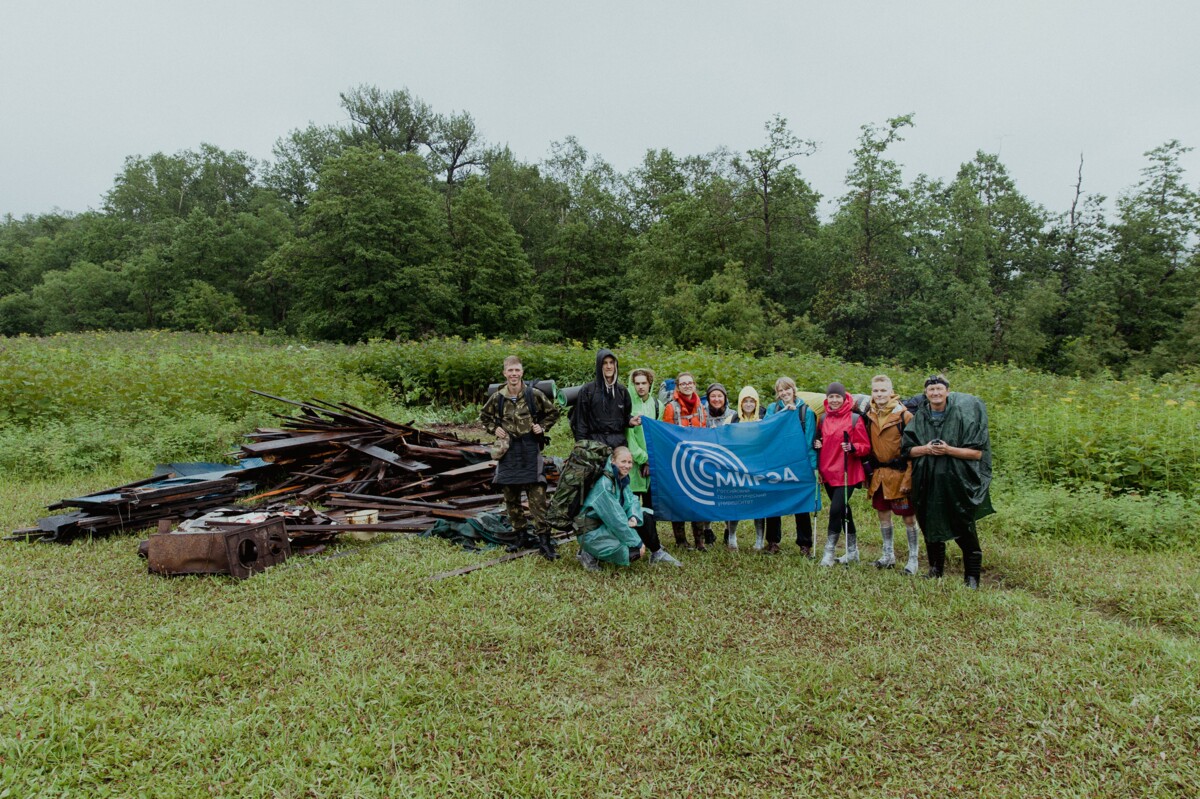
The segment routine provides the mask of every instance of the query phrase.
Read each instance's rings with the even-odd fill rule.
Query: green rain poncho
[[[629,488],[628,482],[620,479],[614,467],[610,465],[588,494],[582,512],[575,518],[580,546],[599,560],[623,566],[629,565],[629,549],[642,547],[642,542],[636,530],[629,526],[629,519],[633,517],[639,525],[644,515],[638,499]]]
[[[994,512],[989,495],[992,466],[986,406],[981,399],[969,394],[950,392],[942,419],[934,419],[927,400],[923,399],[912,420],[904,429],[902,447],[905,456],[913,448],[940,438],[951,446],[978,450],[983,453],[981,460],[966,460],[948,456],[926,456],[913,459],[912,488],[910,496],[926,541],[935,543],[953,540],[956,536],[953,521],[971,522]]]

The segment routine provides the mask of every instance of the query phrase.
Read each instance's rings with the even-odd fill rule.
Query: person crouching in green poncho
[[[575,519],[575,528],[580,547],[578,558],[588,571],[600,571],[600,560],[625,567],[643,555],[646,550],[636,529],[642,522],[643,510],[638,499],[629,486],[629,474],[633,467],[633,456],[627,447],[619,446],[614,449],[608,467],[587,495],[582,509]]]
[[[980,398],[967,394],[950,392],[947,379],[939,373],[925,380],[925,396],[902,435],[902,454],[913,461],[911,500],[926,542],[929,565],[928,578],[939,578],[943,576],[947,541],[954,540],[963,551],[964,581],[970,589],[978,589],[982,554],[976,530],[976,520],[994,512],[990,501],[991,457],[986,407]]]

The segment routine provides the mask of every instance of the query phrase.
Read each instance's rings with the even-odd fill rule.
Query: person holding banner
[[[727,390],[722,383],[714,382],[707,387],[705,394],[708,403],[707,410],[707,427],[711,429],[739,421],[737,412],[729,407]],[[738,551],[737,534],[738,521],[734,520],[724,521],[725,527],[724,539],[727,549],[731,551]]]
[[[861,460],[870,454],[871,446],[866,426],[853,410],[853,401],[842,383],[834,382],[826,389],[825,412],[819,425],[814,445],[819,451],[819,472],[830,499],[830,511],[826,546],[820,566],[832,567],[840,533],[844,530],[846,534],[846,550],[835,562],[846,565],[859,561],[856,529],[849,504],[853,490],[864,482],[866,474]]]
[[[758,422],[764,418],[764,413],[760,405],[759,394],[753,386],[747,385],[742,388],[738,396],[738,408],[737,415],[732,421],[736,423]],[[755,518],[754,523],[756,538],[755,550],[762,550],[764,543],[766,518]],[[802,514],[806,519],[808,514]]]
[[[632,417],[626,434],[627,442],[634,464],[629,476],[631,490],[638,499],[643,510],[643,521],[636,530],[650,553],[649,560],[652,565],[662,563],[682,567],[681,563],[662,548],[652,507],[652,500],[649,476],[649,462],[642,419],[661,420],[664,406],[653,393],[654,372],[647,368],[635,368],[630,374],[630,384],[632,388]]]
[[[688,428],[707,428],[707,415],[706,410],[696,390],[695,376],[688,372],[681,372],[676,379],[676,388],[671,399],[664,409],[662,422]],[[694,542],[694,548],[687,544],[684,521],[672,521],[672,531],[676,545],[699,551],[708,551],[705,539],[705,522],[695,521],[691,523]]]
[[[600,561],[626,566],[643,556],[646,548],[635,529],[642,523],[643,512],[637,497],[629,488],[629,476],[634,464],[630,450],[624,446],[617,446],[608,467],[589,492],[575,525],[580,549],[580,560],[588,571],[600,571]]]
[[[800,420],[808,445],[797,457],[803,467],[811,471],[818,468],[817,453],[813,446],[818,425],[814,412],[798,396],[796,383],[791,377],[782,376],[775,382],[776,401],[767,406],[766,416],[784,412],[798,411]],[[809,513],[795,514],[796,542],[805,558],[812,557],[813,537],[812,522]],[[782,520],[779,516],[765,519],[766,554],[779,554],[782,537]],[[762,549],[761,542],[756,542],[756,549]]]

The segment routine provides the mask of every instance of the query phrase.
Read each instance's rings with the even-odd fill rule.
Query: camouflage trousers
[[[610,458],[612,449],[600,442],[589,440],[577,441],[569,457],[563,465],[547,516],[548,525],[557,530],[564,531],[573,530],[576,515],[581,511],[588,492],[602,474]]]
[[[546,485],[540,483],[500,485],[502,491],[509,520],[514,531],[518,533],[527,532],[526,512],[521,503],[521,495],[523,491],[528,497],[528,515],[533,527],[533,534],[550,533],[545,521],[545,516],[547,505]]]

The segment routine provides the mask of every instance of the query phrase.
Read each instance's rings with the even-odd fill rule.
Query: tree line
[[[998,156],[980,151],[948,181],[920,175],[907,183],[888,151],[914,126],[912,114],[862,126],[836,210],[824,221],[818,214],[820,196],[803,177],[802,160],[816,149],[778,115],[766,123],[761,148],[681,156],[666,149],[649,149],[640,165],[623,175],[572,137],[552,145],[548,158],[533,164],[483,140],[470,113],[439,114],[410,92],[362,85],[340,95],[347,122],[294,130],[278,140],[268,163],[204,143],[195,151],[128,157],[99,211],[4,218],[0,227],[0,335],[39,334],[95,329],[274,330],[336,342],[445,335],[613,342],[632,335],[677,346],[816,351],[858,361],[1008,363],[1066,373],[1171,371],[1197,364],[1200,351],[1200,194],[1186,182],[1179,158],[1190,150],[1174,139],[1148,152],[1140,180],[1120,195],[1110,217],[1104,197],[1083,191],[1083,160],[1069,208],[1054,213],[1023,196]]]

